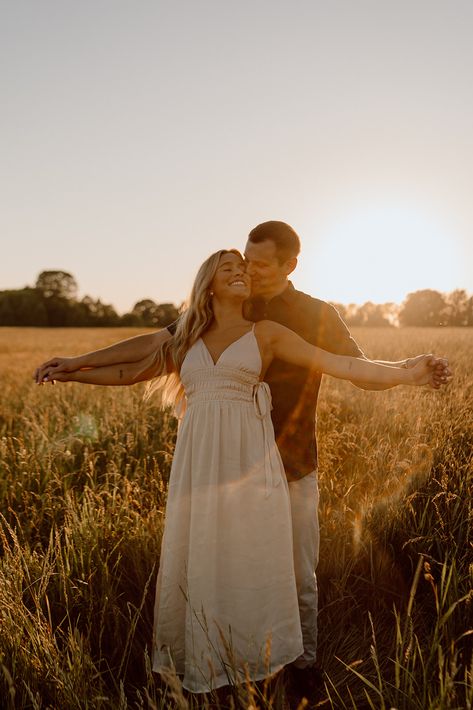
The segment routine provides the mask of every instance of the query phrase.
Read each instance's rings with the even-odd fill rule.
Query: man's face
[[[276,248],[274,242],[267,240],[260,243],[247,242],[244,253],[247,266],[247,272],[251,279],[251,296],[271,297],[280,292],[284,289],[287,283],[287,276],[295,266],[289,267],[289,262],[279,263],[276,253]]]

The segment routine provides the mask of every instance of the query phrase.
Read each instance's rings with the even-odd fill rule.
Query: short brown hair
[[[300,251],[300,240],[294,229],[286,223],[281,221],[272,220],[261,223],[251,230],[248,236],[249,241],[253,243],[260,243],[269,240],[275,244],[277,254],[277,258],[280,264],[292,257],[297,257]]]

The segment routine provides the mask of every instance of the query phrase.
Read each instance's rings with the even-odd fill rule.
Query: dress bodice
[[[181,378],[186,372],[199,368],[203,368],[218,369],[219,367],[226,366],[240,367],[248,370],[259,376],[261,371],[262,365],[261,357],[253,326],[251,330],[229,344],[221,354],[215,364],[202,338],[200,338],[191,346],[184,359],[181,370]]]
[[[262,367],[262,360],[253,327],[250,331],[231,343],[222,353],[215,364],[201,337],[197,340],[187,353],[182,365],[180,375],[186,397],[185,407],[187,412],[199,407],[214,403],[218,406],[222,403],[253,407],[256,417],[260,421],[263,428],[263,437],[265,452],[264,464],[266,481],[266,495],[269,496],[273,487],[279,485],[280,480],[273,472],[279,468],[274,458],[279,456],[275,444],[270,412],[272,407],[270,386],[259,379]],[[207,413],[203,409],[200,416],[205,417]]]
[[[228,399],[242,402],[246,401],[252,403],[254,396],[254,390],[259,389],[259,377],[262,366],[261,356],[253,329],[231,343],[221,354],[215,364],[202,338],[197,340],[187,353],[182,365],[180,376],[186,395],[188,406],[198,401],[223,400]]]

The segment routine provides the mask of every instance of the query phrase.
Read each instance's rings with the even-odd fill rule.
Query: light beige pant
[[[295,667],[303,668],[314,664],[316,660],[317,638],[318,591],[315,570],[318,564],[320,535],[319,534],[318,508],[319,496],[317,475],[316,470],[297,481],[288,482],[291,506],[295,573],[304,650],[302,655],[294,662]]]

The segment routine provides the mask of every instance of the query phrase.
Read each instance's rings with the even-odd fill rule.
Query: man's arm
[[[123,363],[134,363],[147,357],[157,350],[165,341],[172,337],[171,332],[166,328],[159,331],[130,338],[116,343],[110,346],[73,357],[54,357],[42,364],[35,372],[34,380],[40,384],[46,376],[50,380],[58,379],[57,375],[61,372],[71,372],[85,368],[105,367]]]

